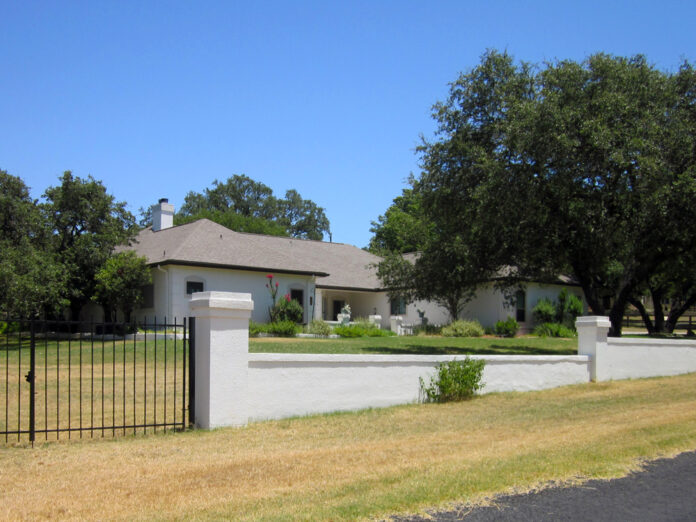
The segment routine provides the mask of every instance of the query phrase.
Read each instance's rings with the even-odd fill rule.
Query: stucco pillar
[[[600,316],[577,317],[575,325],[578,333],[578,355],[587,355],[591,357],[590,376],[593,381],[602,380],[602,361],[607,342],[608,333],[611,326],[611,323],[608,317]]]
[[[193,293],[190,303],[191,314],[196,318],[195,335],[195,416],[194,423],[199,427],[206,429],[228,426],[239,426],[246,425],[248,421],[247,397],[248,389],[248,327],[253,305],[250,293],[210,292]]]

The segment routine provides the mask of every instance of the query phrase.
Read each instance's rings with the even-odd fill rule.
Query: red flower
[[[280,285],[279,284],[277,281],[275,284],[276,288]]]
[[[271,274],[267,274],[267,275],[266,277],[270,279],[273,279],[274,276]]]
[[[291,297],[290,294],[287,294],[284,296],[287,302],[290,302],[291,301]]]

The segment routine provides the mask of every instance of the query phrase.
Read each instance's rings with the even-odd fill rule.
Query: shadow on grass
[[[451,346],[428,346],[414,344],[401,347],[365,347],[361,350],[366,353],[381,354],[408,355],[576,355],[577,351],[573,349],[561,350],[538,347],[533,347],[522,345],[491,345],[486,348],[465,347]]]

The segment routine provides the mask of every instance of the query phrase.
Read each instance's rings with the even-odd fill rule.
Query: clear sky
[[[66,169],[81,177],[93,176],[134,213],[166,196],[179,209],[188,191],[200,191],[234,174],[245,174],[270,186],[279,197],[291,188],[325,208],[335,240],[365,247],[370,237],[370,225],[401,191],[410,172],[418,173],[418,136],[432,137],[434,126],[430,113],[433,103],[446,97],[450,81],[477,64],[486,48],[506,50],[519,60],[534,62],[566,58],[580,60],[597,51],[621,55],[643,54],[661,70],[675,71],[684,59],[696,61],[696,2],[690,1],[412,1],[179,1],[62,1],[0,0],[0,168],[22,178],[37,199]]]

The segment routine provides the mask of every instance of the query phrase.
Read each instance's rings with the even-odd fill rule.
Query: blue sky
[[[566,58],[580,60],[597,51],[621,55],[643,54],[660,69],[674,71],[684,59],[696,62],[696,2],[432,1],[303,2],[122,1],[46,2],[0,0],[0,168],[22,178],[37,199],[66,169],[83,178],[91,174],[134,213],[166,196],[178,209],[188,191],[200,191],[234,174],[245,174],[270,186],[279,197],[291,188],[325,208],[335,240],[365,247],[370,237],[370,225],[401,191],[410,172],[418,173],[418,136],[433,137],[434,126],[430,113],[433,103],[446,97],[450,81],[477,64],[486,48],[506,50],[519,60],[534,62]]]

